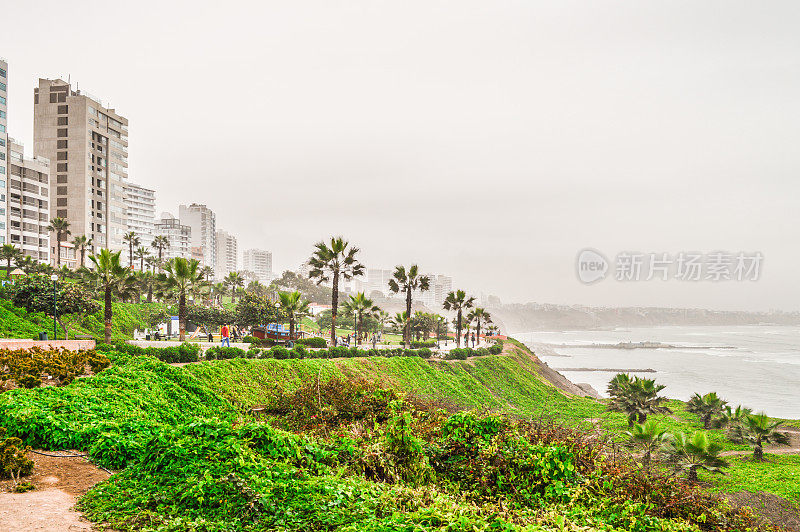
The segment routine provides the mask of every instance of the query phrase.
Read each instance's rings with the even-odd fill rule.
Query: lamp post
[[[51,275],[51,279],[53,282],[53,323],[54,329],[53,340],[57,340],[57,285],[58,275],[54,273]]]

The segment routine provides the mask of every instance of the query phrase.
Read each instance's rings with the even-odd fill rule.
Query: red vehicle
[[[305,334],[303,331],[297,330],[295,331],[294,335],[290,335],[290,332],[288,328],[281,324],[274,324],[269,324],[265,327],[252,327],[252,335],[257,338],[262,339],[269,339],[274,341],[278,344],[284,344],[288,347],[292,347],[297,340],[303,338]]]

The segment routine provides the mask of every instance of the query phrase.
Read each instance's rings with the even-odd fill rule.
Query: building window
[[[5,175],[6,171],[6,168],[4,166],[0,166],[0,175]]]
[[[66,105],[59,105],[57,110],[58,114],[67,114],[68,112],[68,106]]]
[[[57,136],[60,137],[67,137],[68,135],[68,131],[65,127],[64,129],[58,129],[57,132]]]
[[[58,117],[57,121],[57,125],[68,125],[68,117]]]
[[[5,105],[7,104],[6,98],[1,96],[0,97],[0,104]]]
[[[0,118],[7,118],[7,115],[5,111],[0,110]]]
[[[7,73],[6,70],[2,69],[0,69],[0,77],[6,78],[7,77]]]
[[[67,149],[68,147],[68,141],[66,140],[58,140],[57,143],[57,148],[60,149]]]
[[[5,125],[1,125],[0,123],[0,132],[6,133],[6,129]]]
[[[1,138],[0,139],[0,146],[5,147],[3,146],[7,146],[6,145],[5,139]]]
[[[7,91],[7,87],[5,83],[0,83],[0,90],[5,91]]]

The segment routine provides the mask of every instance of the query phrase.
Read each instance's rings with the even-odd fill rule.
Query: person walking
[[[471,337],[472,345],[473,349],[475,347],[476,339],[475,332],[471,333]]]
[[[224,324],[221,329],[221,346],[225,346],[230,347],[229,329],[227,325],[225,324]]]

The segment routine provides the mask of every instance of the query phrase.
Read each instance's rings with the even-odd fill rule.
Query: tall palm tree
[[[422,292],[426,291],[430,289],[430,280],[429,276],[419,274],[417,265],[413,264],[406,270],[404,266],[396,266],[392,279],[389,280],[388,285],[390,289],[393,293],[398,293],[402,291],[405,295],[406,303],[406,312],[408,316],[412,315],[411,311],[412,307],[412,295],[415,290]],[[405,348],[409,349],[411,340],[410,321],[404,327],[403,337]]]
[[[649,468],[653,452],[658,450],[664,443],[667,439],[667,433],[665,429],[660,428],[658,424],[654,420],[650,420],[642,424],[635,424],[630,431],[624,432],[630,439],[630,444],[642,448],[644,452],[643,459],[643,464],[645,468]]]
[[[60,249],[61,249],[60,245],[66,235],[67,236],[71,234],[70,225],[69,221],[63,218],[57,217],[51,220],[48,226],[48,230],[56,234],[56,267],[60,268],[61,264],[60,260],[61,254]]]
[[[711,428],[712,421],[714,416],[721,415],[727,402],[719,397],[715,392],[711,392],[702,396],[696,392],[687,403],[687,411],[697,414],[700,416],[706,430]]]
[[[302,294],[298,291],[292,292],[279,292],[280,306],[280,310],[289,321],[290,335],[290,339],[294,338],[296,323],[309,313],[309,302],[302,299]]]
[[[95,266],[95,270],[92,275],[99,291],[103,293],[104,303],[105,342],[110,344],[112,335],[113,314],[112,297],[115,293],[122,294],[130,290],[135,280],[130,274],[129,270],[120,264],[120,252],[112,252],[107,249],[101,249],[99,254],[89,256]]]
[[[155,270],[156,265],[160,264],[159,259],[151,255],[148,255],[144,260],[145,264],[147,264],[150,269],[151,272],[154,272]]]
[[[169,290],[173,290],[177,293],[178,301],[179,331],[179,339],[181,342],[185,341],[186,333],[186,297],[194,292],[201,287],[204,283],[200,270],[199,262],[195,259],[188,260],[184,258],[178,257],[167,262],[164,266],[165,273],[160,275],[159,277],[165,288]]]
[[[443,306],[444,309],[450,311],[455,311],[457,314],[455,322],[456,328],[456,334],[457,346],[460,347],[461,335],[461,331],[463,327],[463,312],[473,307],[475,299],[474,297],[467,297],[465,292],[462,290],[457,290],[449,293],[444,301]]]
[[[380,310],[371,299],[367,298],[364,292],[360,292],[353,296],[350,296],[348,301],[345,302],[343,306],[346,312],[354,317],[356,338],[357,345],[361,344],[361,335],[363,328],[363,320],[366,313],[368,315],[376,313]]]
[[[310,267],[309,278],[316,279],[318,285],[328,281],[332,282],[332,307],[331,344],[336,346],[336,320],[338,312],[339,284],[340,280],[349,280],[357,276],[363,275],[364,267],[356,257],[359,250],[357,247],[352,247],[341,237],[332,237],[329,243],[322,241],[315,244],[315,249],[309,260]]]
[[[87,238],[86,235],[80,235],[75,237],[74,237],[72,241],[73,249],[80,254],[80,267],[83,268],[85,267],[85,259],[87,247],[91,247],[94,241],[90,238]]]
[[[11,262],[22,255],[18,247],[12,244],[4,244],[0,250],[0,259],[6,260],[7,264],[6,269],[6,277],[10,279],[11,267]]]
[[[229,273],[225,278],[223,282],[226,286],[230,288],[232,299],[232,303],[236,303],[236,295],[238,290],[244,286],[244,277],[238,272],[234,272]]]
[[[149,251],[146,247],[140,246],[134,251],[135,258],[140,259],[140,271],[144,271],[144,267],[145,259],[151,255]]]
[[[697,482],[697,470],[702,469],[715,473],[722,473],[721,469],[730,465],[719,456],[722,446],[710,440],[707,433],[703,431],[696,431],[690,438],[683,433],[678,433],[671,435],[667,448],[669,454],[678,467],[688,472],[688,481]]]
[[[170,243],[168,237],[163,235],[159,235],[154,237],[153,241],[151,243],[151,247],[157,250],[157,253],[159,269],[161,269],[163,262],[163,251],[170,248]]]
[[[770,419],[764,412],[753,415],[748,415],[746,418],[747,429],[749,434],[748,438],[754,446],[753,458],[758,461],[763,461],[763,444],[772,442],[777,443],[786,443],[787,439],[786,435],[776,431],[784,423],[781,421],[770,421]]]
[[[482,324],[487,325],[491,323],[491,314],[481,307],[477,307],[468,314],[467,318],[468,322],[476,322],[476,334],[479,344],[480,342],[481,326]]]
[[[210,266],[203,266],[200,270],[200,274],[203,278],[204,281],[210,282],[214,280],[214,269]]]
[[[123,236],[123,242],[127,243],[129,247],[129,265],[132,270],[134,266],[134,247],[139,246],[141,242],[139,238],[134,231],[130,231]]]

